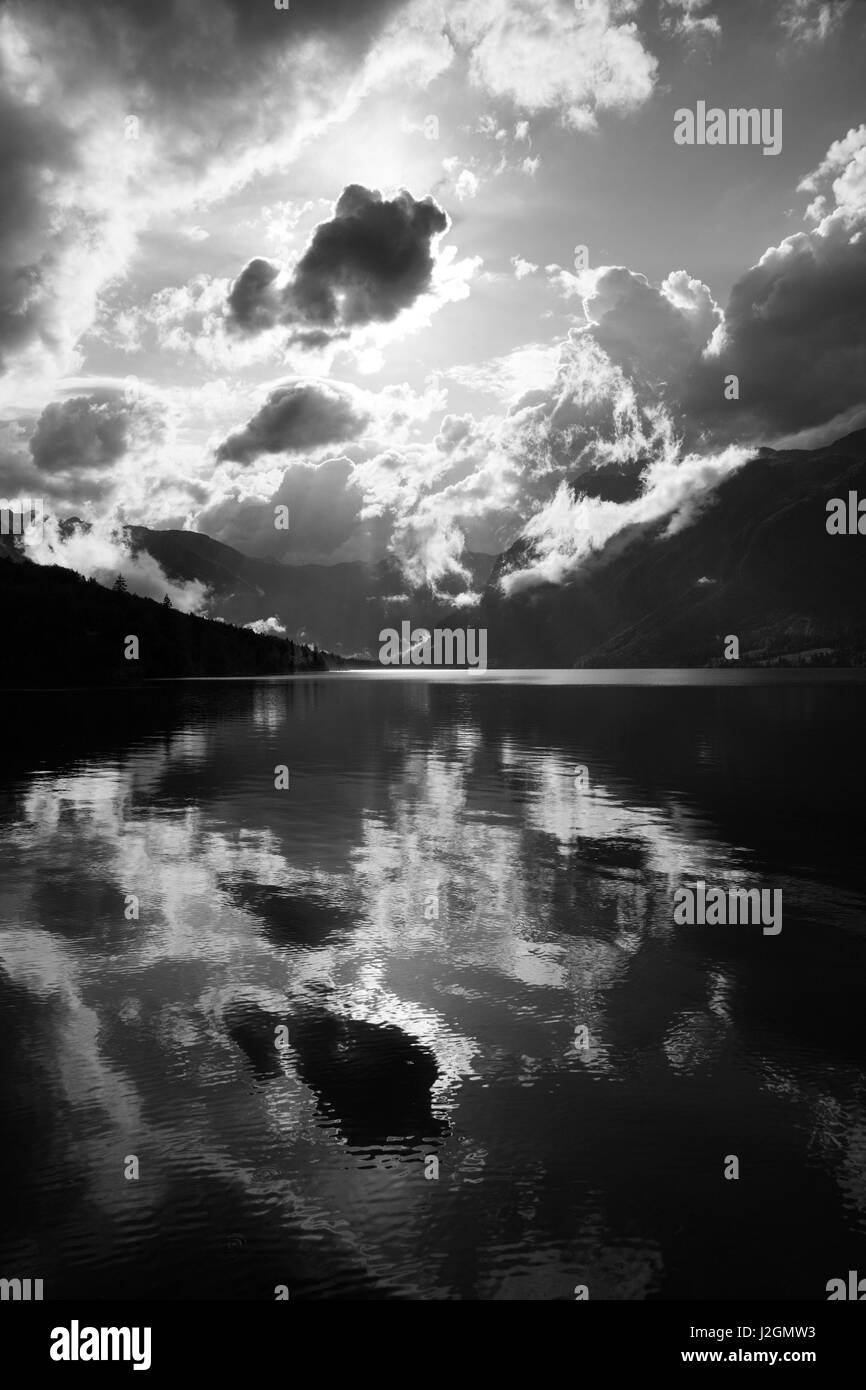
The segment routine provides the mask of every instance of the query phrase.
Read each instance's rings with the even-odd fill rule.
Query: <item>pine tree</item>
[[[116,592],[127,593],[127,586],[122,574],[118,574],[113,586],[113,590]]]
[[[172,604],[169,596],[166,594],[163,600],[163,607],[170,609],[172,608]]]

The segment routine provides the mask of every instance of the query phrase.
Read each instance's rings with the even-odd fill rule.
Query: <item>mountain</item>
[[[473,608],[458,608],[426,589],[411,591],[396,562],[293,565],[253,558],[199,533],[130,527],[128,533],[133,548],[148,551],[174,580],[203,582],[212,590],[212,613],[238,625],[276,615],[290,634],[336,652],[377,654],[379,631],[408,619],[416,627],[486,627],[490,666],[689,667],[724,664],[725,638],[739,638],[741,664],[866,665],[866,536],[828,536],[826,502],[854,491],[866,498],[866,429],[820,449],[776,451],[763,447],[704,501],[694,522],[668,537],[667,519],[616,537],[587,560],[569,583],[541,585],[507,599],[498,587],[499,578],[532,562],[532,543],[522,538],[501,556],[466,555],[481,602]],[[580,490],[618,502],[633,495],[643,461],[637,460],[580,479]]]
[[[866,536],[828,535],[826,502],[854,491],[866,499],[866,429],[818,450],[761,451],[718,487],[694,522],[666,538],[667,519],[636,532],[627,544],[618,536],[588,561],[570,583],[540,586],[506,599],[496,585],[501,575],[523,568],[531,558],[531,546],[523,539],[497,560],[479,607],[462,613],[462,624],[488,628],[488,664],[499,666],[628,667],[724,665],[725,637],[738,636],[741,665],[791,662],[822,665],[866,665]]]
[[[342,654],[377,653],[380,629],[399,626],[406,617],[416,625],[431,622],[448,609],[427,590],[408,592],[406,580],[396,562],[289,565],[266,559],[255,559],[203,534],[177,530],[159,531],[134,526],[126,529],[132,548],[150,553],[172,580],[203,582],[212,592],[211,614],[241,624],[276,615],[289,634]],[[478,591],[485,585],[497,557],[471,554],[465,557]]]
[[[287,641],[175,611],[149,599],[107,589],[67,568],[37,565],[20,557],[0,557],[0,615],[4,659],[0,665],[0,687],[15,687],[134,683],[147,678],[276,674],[327,669],[334,662],[324,654]],[[129,636],[138,638],[139,659],[126,659]]]

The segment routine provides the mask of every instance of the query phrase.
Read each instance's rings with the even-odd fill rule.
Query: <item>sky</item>
[[[291,0],[284,10],[265,0],[8,0],[0,9],[0,495],[44,498],[50,520],[30,555],[103,578],[123,569],[132,588],[206,609],[202,586],[168,586],[155,563],[128,555],[120,528],[128,523],[199,530],[246,553],[296,564],[394,558],[407,578],[473,600],[465,551],[499,553],[523,536],[531,542],[525,565],[507,576],[511,590],[571,577],[587,555],[621,531],[669,516],[674,530],[759,446],[815,447],[866,425],[866,3],[861,0]],[[782,145],[677,143],[676,112],[697,107],[774,111]],[[76,515],[92,529],[62,536],[56,523]]]

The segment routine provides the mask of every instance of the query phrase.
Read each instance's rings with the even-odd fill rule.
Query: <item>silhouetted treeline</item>
[[[2,624],[3,652],[0,683],[4,687],[131,683],[150,678],[249,675],[265,675],[324,670],[342,663],[306,646],[220,622],[185,614],[152,600],[107,588],[68,569],[0,558],[0,620]],[[138,638],[139,660],[127,660],[124,655],[128,637]]]

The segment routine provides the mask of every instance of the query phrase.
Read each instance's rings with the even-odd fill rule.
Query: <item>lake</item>
[[[3,694],[7,752],[0,781],[0,1036],[2,1055],[0,1276],[43,1278],[47,1298],[371,1299],[572,1300],[585,1287],[590,1299],[825,1299],[828,1280],[866,1269],[866,1110],[863,673],[487,673],[339,673],[316,678],[163,683],[143,690]],[[696,882],[782,891],[783,929],[766,935],[759,924],[676,925],[673,893]]]

